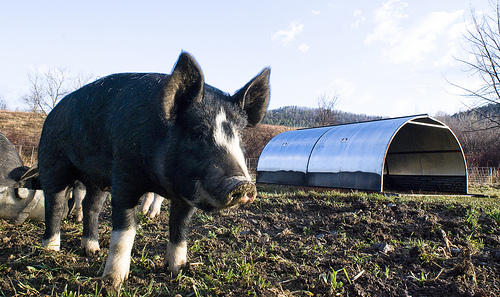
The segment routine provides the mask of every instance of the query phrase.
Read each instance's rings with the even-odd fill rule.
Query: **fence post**
[[[32,166],[34,162],[34,158],[35,146],[34,147],[33,145],[32,150],[30,161],[30,165]]]
[[[489,178],[490,182],[490,186],[493,186],[493,169],[491,166],[489,169],[490,173]]]

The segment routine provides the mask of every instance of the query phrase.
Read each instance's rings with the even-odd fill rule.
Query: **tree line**
[[[353,123],[358,122],[382,119],[380,116],[375,116],[345,112],[337,110],[332,110],[327,122],[324,116],[324,109],[319,108],[315,108],[295,106],[287,106],[267,111],[262,123],[263,124],[276,125],[299,128],[312,127],[316,127],[328,125]]]
[[[498,126],[495,122],[490,121],[491,118],[497,118],[500,114],[500,104],[489,104],[489,105],[471,109],[466,111],[457,113],[453,115],[442,115],[435,116],[447,125],[454,132],[462,146],[469,167],[500,167],[500,130]]]

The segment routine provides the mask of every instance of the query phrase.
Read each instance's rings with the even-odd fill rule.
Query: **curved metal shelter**
[[[451,129],[441,122],[426,115],[411,116],[335,126],[303,129],[281,133],[270,140],[261,153],[257,167],[257,182],[314,187],[328,187],[366,190],[383,192],[388,190],[460,193],[467,193],[467,171],[465,158],[460,144]]]

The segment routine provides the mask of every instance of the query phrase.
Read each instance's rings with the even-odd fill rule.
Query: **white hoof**
[[[173,274],[178,274],[181,268],[186,265],[187,261],[187,242],[183,241],[176,245],[169,241],[167,245],[167,249],[165,257],[165,264],[168,268]]]
[[[44,247],[49,250],[58,251],[60,251],[60,233],[57,233],[52,237],[47,240],[43,239],[42,240],[42,247]]]
[[[134,237],[136,232],[136,228],[131,228],[127,230],[112,231],[108,256],[103,274],[103,279],[110,280],[115,288],[128,278],[131,258],[131,252],[134,241]]]
[[[81,246],[82,248],[85,252],[87,256],[89,256],[97,253],[100,249],[98,241],[92,240],[90,240],[86,238],[82,238],[81,242]]]

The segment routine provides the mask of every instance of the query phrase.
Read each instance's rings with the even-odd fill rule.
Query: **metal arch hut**
[[[354,189],[374,191],[415,191],[457,193],[467,193],[467,170],[465,158],[460,143],[450,128],[441,122],[426,115],[410,116],[335,126],[303,129],[281,133],[270,140],[261,153],[257,167],[257,182],[312,187],[324,187]]]

